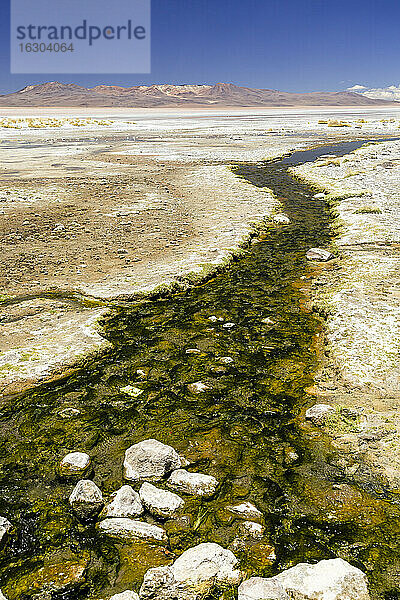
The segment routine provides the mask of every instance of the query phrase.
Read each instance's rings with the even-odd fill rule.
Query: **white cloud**
[[[366,90],[367,88],[368,87],[361,85],[357,84],[351,87],[347,88],[347,91],[360,92],[362,90]]]

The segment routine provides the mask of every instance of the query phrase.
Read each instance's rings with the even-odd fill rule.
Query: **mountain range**
[[[389,101],[367,97],[359,93],[349,91],[333,92],[290,93],[269,89],[258,89],[237,86],[230,83],[218,83],[214,85],[173,85],[165,84],[159,85],[126,87],[107,85],[100,85],[90,88],[57,82],[49,82],[44,84],[29,85],[18,91],[0,96],[0,106],[12,106],[35,107],[39,106],[82,107],[202,107],[257,107],[324,106],[356,106],[399,105],[399,102]]]

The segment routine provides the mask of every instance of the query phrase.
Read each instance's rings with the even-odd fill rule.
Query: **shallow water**
[[[339,156],[350,151],[347,143],[294,154],[282,160],[253,165],[237,165],[233,171],[258,186],[272,188],[293,224],[282,227],[265,227],[258,237],[228,269],[188,291],[141,302],[129,308],[116,309],[104,326],[116,349],[62,382],[50,384],[4,403],[1,413],[0,454],[0,512],[16,526],[2,553],[0,587],[9,600],[31,598],[38,592],[39,568],[79,561],[87,567],[86,582],[79,588],[47,596],[52,599],[100,598],[127,589],[137,589],[147,568],[169,562],[184,549],[203,541],[215,541],[227,547],[236,542],[238,522],[226,509],[228,504],[252,501],[265,515],[266,537],[250,546],[233,546],[247,573],[269,576],[299,562],[341,556],[367,572],[375,598],[395,599],[400,588],[399,508],[356,488],[337,465],[337,457],[321,437],[314,441],[298,429],[294,417],[308,399],[305,390],[312,382],[322,338],[323,322],[306,307],[310,273],[304,254],[311,246],[328,246],[332,238],[330,206],[311,197],[317,191],[290,177],[286,167],[332,152]],[[68,499],[74,484],[61,481],[55,471],[60,460],[70,450],[88,451],[93,460],[94,480],[106,495],[121,486],[123,453],[129,445],[151,436],[171,445],[191,461],[190,469],[214,475],[221,483],[216,497],[208,501],[185,497],[189,523],[165,522],[170,544],[166,548],[145,543],[123,544],[98,536],[93,523],[80,523],[69,510]],[[188,383],[203,381],[211,389],[199,395],[190,394]],[[135,400],[120,390],[130,384],[144,390]],[[81,412],[70,419],[59,415],[68,406]],[[270,561],[271,545],[275,547],[277,561]],[[201,352],[187,355],[186,350],[195,348]],[[233,358],[229,365],[219,359],[223,357]],[[352,150],[366,141],[352,143]]]

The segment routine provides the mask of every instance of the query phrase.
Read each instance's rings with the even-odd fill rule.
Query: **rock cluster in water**
[[[114,595],[108,600],[200,600],[210,594],[216,589],[238,586],[238,600],[351,600],[370,600],[365,573],[341,559],[324,560],[314,565],[302,563],[270,578],[252,577],[246,580],[246,574],[239,569],[239,561],[232,550],[240,550],[247,539],[260,540],[264,536],[263,515],[256,506],[247,501],[240,504],[226,507],[227,511],[243,520],[230,550],[211,542],[201,543],[183,552],[171,565],[151,568],[146,571],[139,593],[129,590]],[[181,468],[184,461],[172,447],[153,439],[148,439],[132,446],[125,452],[124,477],[140,485],[138,492],[129,485],[124,485],[105,502],[98,486],[91,479],[81,479],[75,486],[69,498],[70,505],[80,520],[98,521],[97,526],[99,532],[122,541],[143,540],[159,543],[168,543],[167,532],[161,525],[139,519],[146,516],[146,512],[154,519],[178,519],[186,501],[177,494],[149,483],[159,481],[180,492],[206,498],[213,496],[218,488],[218,481],[213,477],[200,473],[192,473]],[[90,457],[81,453],[69,453],[60,464],[60,474],[62,465],[73,465],[73,475],[78,465],[83,472],[90,464]],[[13,527],[4,517],[0,517],[0,540]],[[84,566],[79,571],[68,580],[68,584],[81,584]],[[270,547],[271,561],[275,560],[274,548]],[[7,600],[4,596],[0,590],[0,600]]]

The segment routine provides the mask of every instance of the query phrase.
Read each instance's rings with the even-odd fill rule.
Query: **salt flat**
[[[5,394],[55,374],[49,365],[70,366],[77,360],[76,341],[85,339],[85,353],[103,347],[92,320],[83,320],[79,298],[90,297],[105,303],[133,297],[173,283],[178,277],[182,286],[202,278],[219,265],[227,262],[249,236],[255,224],[281,211],[280,203],[268,190],[254,187],[233,175],[229,167],[234,162],[256,162],[329,141],[398,135],[400,109],[248,109],[224,111],[196,111],[108,109],[0,109],[1,138],[0,203],[2,270],[0,277],[0,294],[5,302],[14,302],[12,324],[3,324],[4,343],[0,346],[0,384]],[[73,342],[62,346],[63,322],[54,317],[54,330],[50,333],[44,326],[40,331],[40,362],[35,352],[31,353],[32,341],[22,335],[30,327],[22,301],[28,298],[46,312],[42,297],[47,293],[68,295],[76,300],[75,312],[68,308],[68,326]],[[44,122],[51,117],[61,119],[60,127],[48,127]],[[90,122],[76,126],[70,123],[72,118],[88,118]],[[51,314],[57,315],[57,306],[50,306]],[[93,333],[93,345],[88,337],[88,327]],[[27,117],[36,119],[32,128]]]

